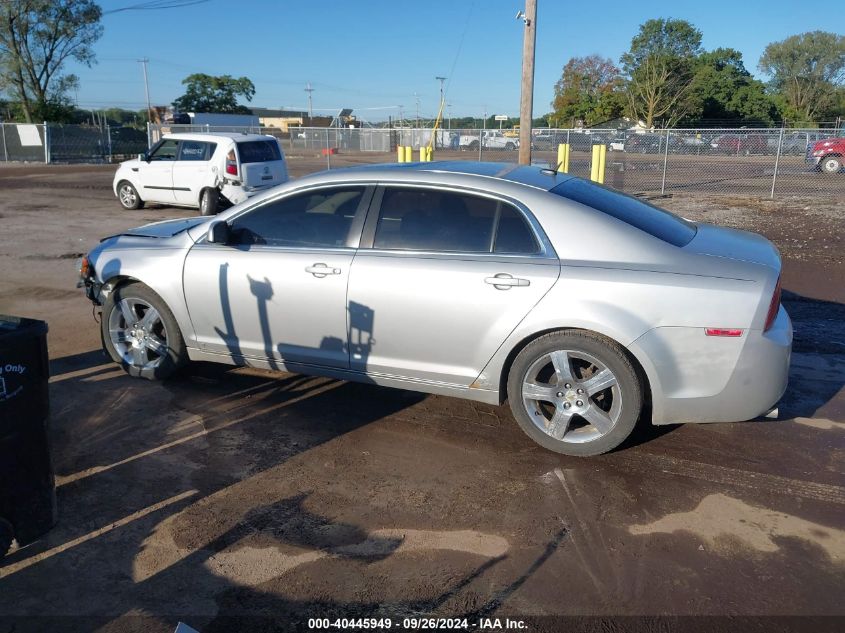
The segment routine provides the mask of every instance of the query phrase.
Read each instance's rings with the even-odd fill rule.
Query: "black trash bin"
[[[46,337],[48,328],[44,321],[0,315],[0,557],[6,554],[13,535],[21,546],[32,542],[48,531],[56,523],[56,503],[54,479],[48,439],[49,400],[48,387],[49,369]]]

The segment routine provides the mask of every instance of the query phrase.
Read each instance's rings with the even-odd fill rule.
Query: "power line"
[[[205,3],[210,0],[152,0],[128,6],[101,12],[105,15],[129,11],[156,10],[179,8]]]

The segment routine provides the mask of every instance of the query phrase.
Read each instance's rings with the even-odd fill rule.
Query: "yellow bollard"
[[[591,181],[597,182],[598,177],[599,157],[598,159],[599,145],[592,145],[591,168],[590,177]]]
[[[597,182],[600,184],[603,184],[605,179],[606,163],[606,157],[607,149],[606,145],[603,144],[598,146],[599,148],[599,161],[598,178]]]
[[[397,149],[397,162],[401,163],[405,162],[404,159],[405,154],[404,149],[404,147],[398,144]]]
[[[557,169],[559,173],[568,173],[569,167],[570,144],[558,144]]]
[[[404,147],[405,153],[404,158],[404,162],[413,162],[413,148],[410,146],[406,146]]]
[[[427,146],[426,158],[427,162],[432,162],[433,160],[433,156],[434,152],[433,151],[433,147],[429,146],[428,148]]]
[[[427,154],[426,147],[422,146],[419,149],[419,161],[421,162],[425,162],[426,160]]]

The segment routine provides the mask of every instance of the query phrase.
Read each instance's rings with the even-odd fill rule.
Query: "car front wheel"
[[[837,174],[842,168],[842,158],[837,156],[826,156],[820,163],[822,172],[829,174]]]
[[[610,451],[626,439],[635,427],[642,408],[642,392],[637,374],[630,360],[621,348],[602,336],[581,330],[564,330],[542,336],[528,344],[516,357],[509,373],[508,394],[511,409],[522,430],[537,443],[552,451],[573,456],[590,456]]]
[[[118,186],[118,197],[120,202],[124,209],[129,210],[136,210],[144,207],[144,202],[140,197],[137,191],[132,184],[127,181],[121,181]]]
[[[110,294],[104,304],[101,322],[103,344],[107,352],[113,360],[121,365],[128,374],[152,380],[166,378],[187,362],[187,353],[182,336],[174,316],[162,299],[149,288],[138,282],[120,286]]]

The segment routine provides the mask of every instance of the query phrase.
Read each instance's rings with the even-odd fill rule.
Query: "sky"
[[[142,3],[138,0],[102,0],[104,34],[94,47],[98,61],[91,69],[72,62],[66,68],[80,77],[79,90],[71,96],[86,110],[116,106],[134,110],[146,107],[141,59],[147,57],[150,97],[153,105],[167,105],[184,92],[181,82],[189,73],[246,76],[256,85],[253,107],[307,110],[306,83],[311,82],[314,114],[333,114],[347,106],[362,120],[380,121],[403,114],[406,119],[417,116],[434,117],[439,103],[439,76],[445,76],[446,99],[452,116],[518,115],[524,24],[514,16],[524,5],[524,0],[210,0],[175,9],[110,11]],[[554,86],[568,58],[596,53],[618,61],[643,21],[657,17],[687,19],[703,32],[704,48],[733,47],[742,52],[747,69],[762,79],[756,65],[767,44],[801,32],[819,30],[845,33],[845,12],[817,10],[794,0],[601,1],[538,0],[534,109],[535,117],[550,112]]]

